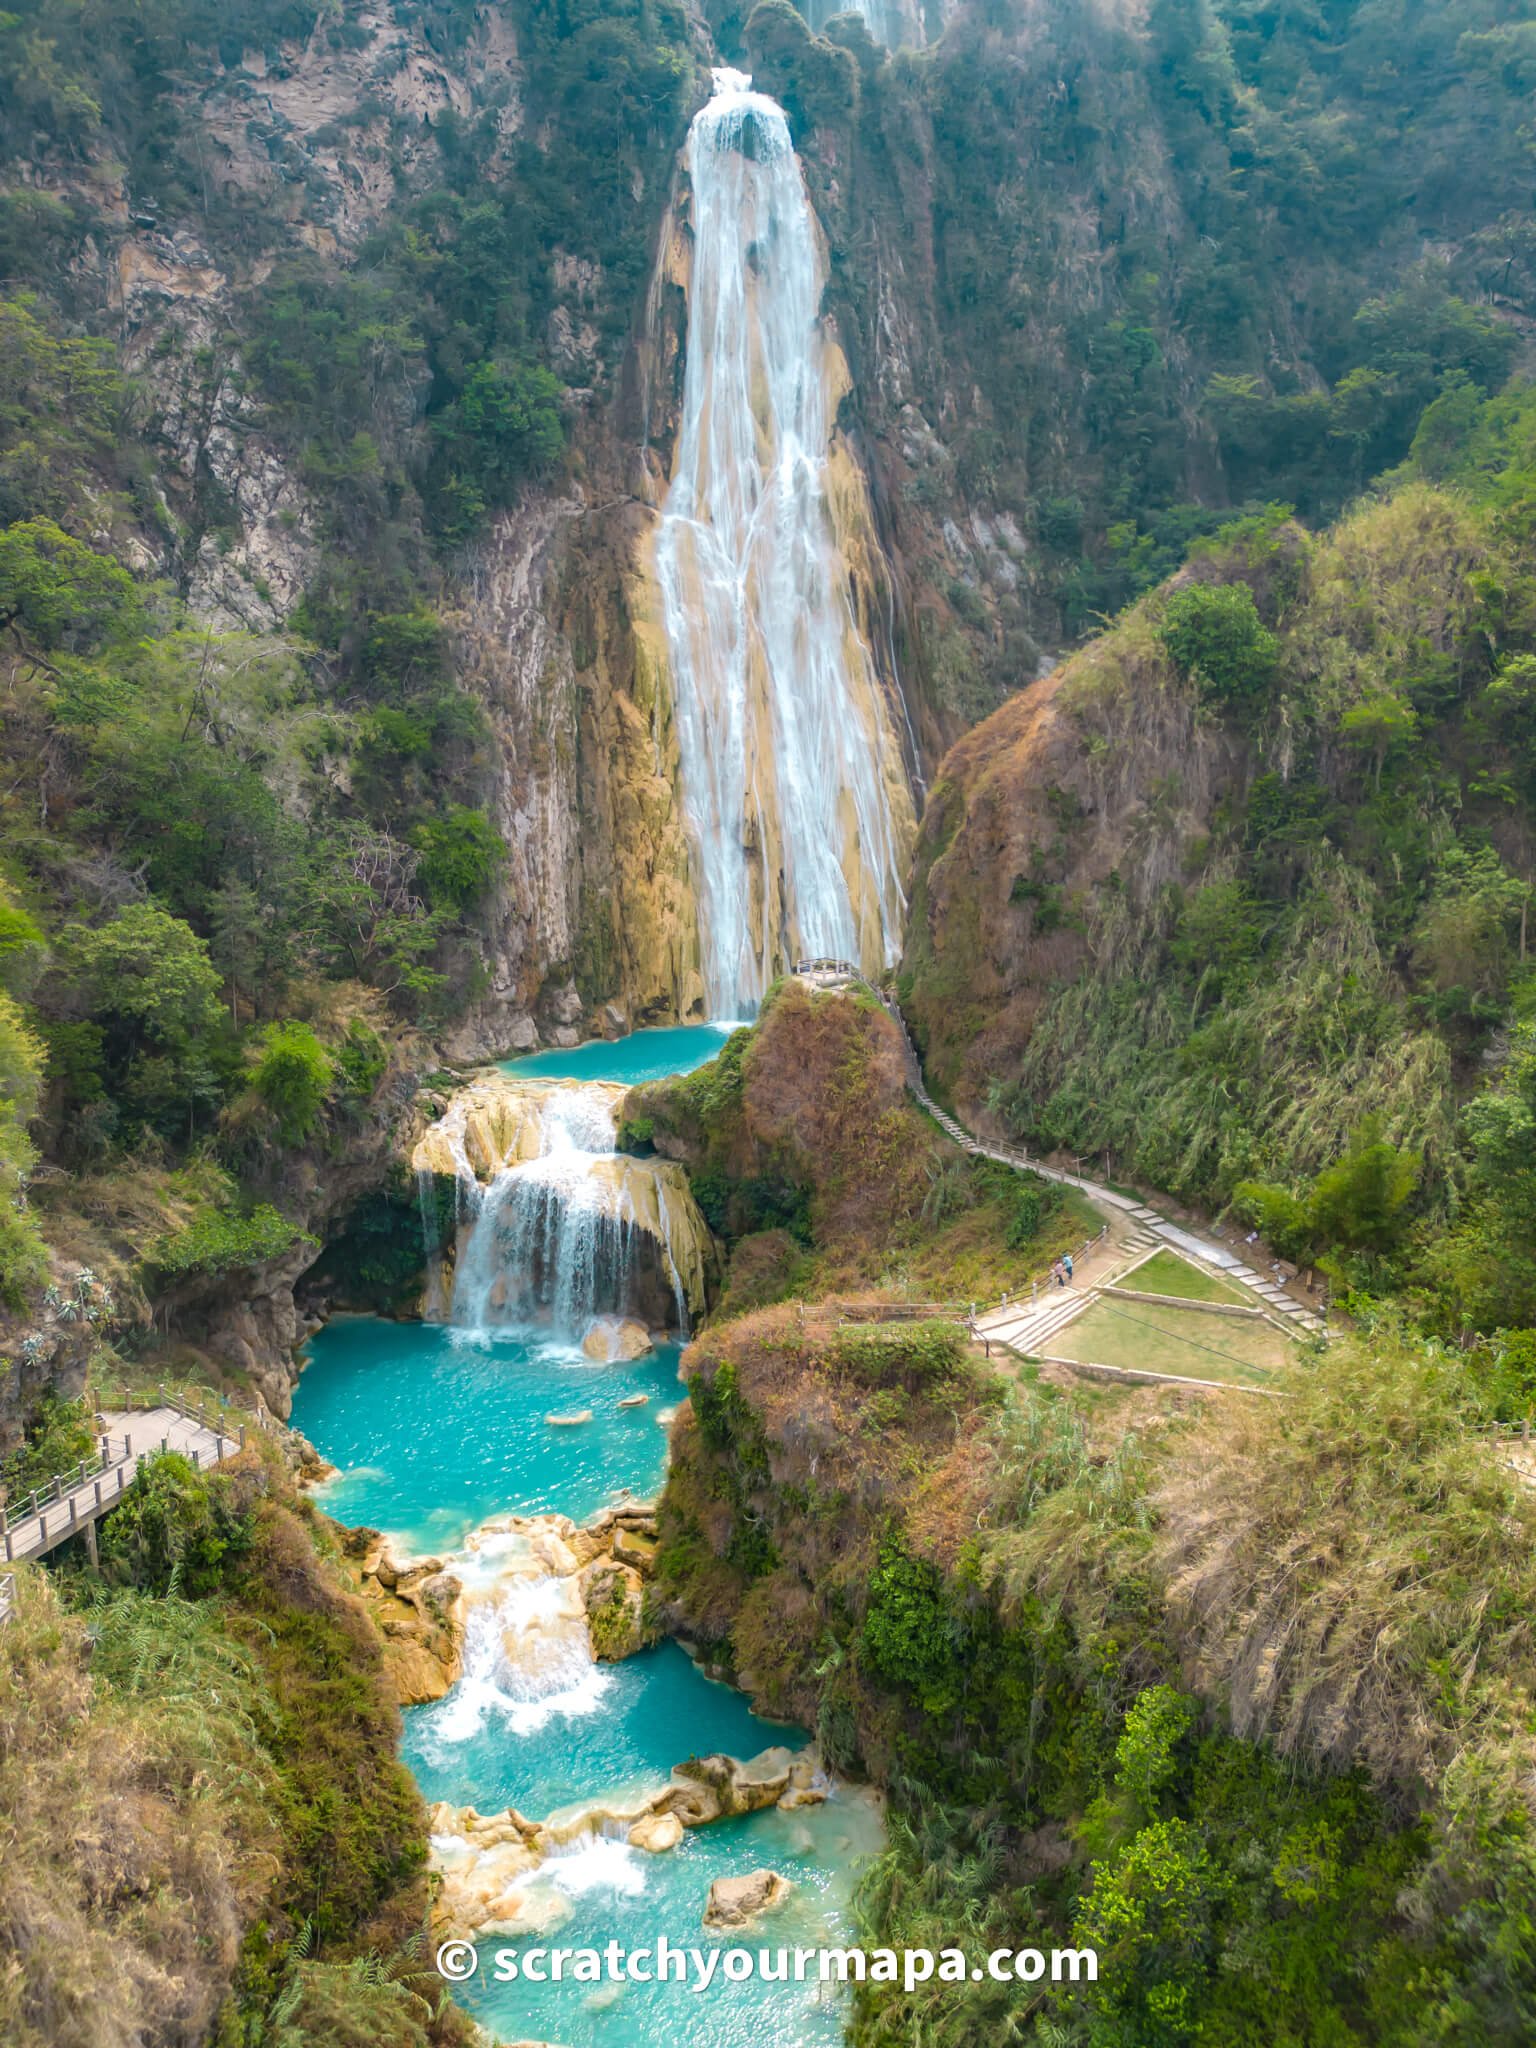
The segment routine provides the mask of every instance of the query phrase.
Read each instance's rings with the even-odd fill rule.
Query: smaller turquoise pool
[[[470,1532],[491,1515],[561,1513],[583,1522],[625,1488],[643,1498],[660,1491],[668,1443],[657,1416],[684,1398],[677,1376],[678,1346],[666,1346],[633,1363],[594,1364],[572,1343],[525,1330],[470,1331],[444,1326],[349,1317],[332,1322],[314,1336],[294,1400],[292,1422],[339,1471],[314,1495],[318,1506],[342,1523],[380,1528],[418,1555],[457,1550]],[[591,1409],[591,1421],[572,1427],[552,1427],[545,1417]],[[646,1394],[645,1406],[621,1409],[621,1398]]]
[[[617,1840],[587,1837],[548,1860],[539,1877],[554,1896],[551,1931],[543,1936],[481,1942],[479,1973],[457,1995],[503,2041],[565,2043],[574,2048],[834,2048],[843,2040],[847,1993],[840,1985],[818,1983],[814,1958],[809,1981],[794,1982],[794,1947],[849,1946],[858,1941],[851,1900],[859,1870],[883,1846],[879,1806],[867,1795],[844,1789],[825,1805],[783,1814],[776,1810],[691,1830],[673,1851],[652,1855]],[[627,1949],[651,1951],[663,1933],[672,1947],[716,1955],[715,1977],[706,1989],[679,1982],[496,1982],[496,1953],[507,1949],[549,1971],[529,1955],[532,1949],[599,1947],[615,1939]],[[794,1886],[786,1903],[745,1930],[722,1934],[705,1931],[701,1920],[712,1880],[765,1867],[776,1871]],[[726,1981],[723,1968],[726,1951],[768,1952],[770,1970],[786,1970],[787,1981]]]
[[[590,1041],[571,1049],[551,1049],[500,1063],[503,1071],[516,1077],[616,1082],[632,1086],[690,1072],[716,1056],[738,1025],[722,1023],[643,1030],[616,1041]]]
[[[764,1720],[752,1712],[744,1695],[704,1678],[677,1644],[665,1643],[616,1664],[590,1666],[576,1674],[573,1686],[507,1716],[462,1685],[441,1702],[406,1710],[403,1754],[429,1801],[443,1800],[491,1814],[509,1806],[541,1819],[560,1809],[610,1792],[659,1788],[674,1766],[691,1754],[723,1753],[746,1758],[778,1743],[800,1748],[807,1739],[802,1731]]]

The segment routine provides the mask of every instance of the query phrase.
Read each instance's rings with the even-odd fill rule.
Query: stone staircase
[[[1043,1356],[1052,1336],[1076,1319],[1098,1296],[1098,1288],[1052,1287],[1042,1293],[1032,1306],[1017,1302],[977,1317],[976,1330],[986,1339],[996,1341],[1021,1355]]]

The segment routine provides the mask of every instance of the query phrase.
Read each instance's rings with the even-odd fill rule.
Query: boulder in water
[[[719,1878],[712,1883],[703,1918],[704,1927],[715,1929],[730,1929],[744,1927],[761,1914],[780,1906],[790,1895],[794,1887],[778,1873],[767,1869],[760,1869],[739,1877]]]
[[[591,1422],[594,1413],[590,1408],[567,1414],[548,1414],[544,1417],[547,1426],[561,1428],[578,1426]]]
[[[647,1393],[638,1393],[623,1398],[617,1403],[617,1407],[622,1410],[637,1408],[647,1405],[650,1397]]]
[[[673,1814],[648,1814],[630,1828],[627,1839],[630,1845],[654,1853],[669,1851],[681,1840],[684,1831],[681,1821]]]
[[[806,1752],[794,1758],[791,1766],[789,1786],[776,1802],[781,1810],[789,1811],[826,1802],[830,1788],[829,1783],[813,1752]]]
[[[649,1334],[644,1325],[632,1319],[615,1315],[600,1315],[592,1321],[582,1341],[582,1349],[587,1357],[599,1363],[626,1362],[647,1355],[653,1348]]]

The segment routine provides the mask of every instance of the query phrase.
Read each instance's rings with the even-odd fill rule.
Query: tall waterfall
[[[688,146],[694,240],[683,404],[675,471],[657,537],[656,564],[676,699],[683,800],[691,835],[706,996],[712,1016],[749,1014],[782,964],[804,954],[850,958],[877,972],[897,956],[903,907],[901,865],[912,809],[885,693],[855,619],[827,492],[836,359],[819,322],[822,270],[817,231],[783,111],[738,72],[716,69],[714,95],[692,124]]]

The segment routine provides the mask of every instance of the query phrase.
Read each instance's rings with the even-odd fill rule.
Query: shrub
[[[904,1686],[915,1694],[925,1713],[945,1713],[958,1699],[960,1666],[942,1575],[934,1565],[909,1553],[899,1536],[890,1534],[881,1543],[877,1565],[869,1580],[869,1597],[861,1637],[862,1650],[872,1671],[887,1683]]]
[[[291,1021],[268,1026],[263,1034],[262,1047],[251,1078],[253,1089],[273,1113],[285,1143],[300,1143],[313,1134],[335,1082],[335,1067],[312,1030],[303,1023]]]
[[[0,1471],[8,1497],[23,1495],[91,1457],[96,1451],[96,1436],[84,1401],[65,1401],[50,1389],[43,1394],[22,1447],[6,1460]]]
[[[838,1330],[830,1341],[829,1354],[835,1364],[862,1384],[875,1388],[901,1388],[911,1393],[923,1393],[954,1381],[962,1370],[965,1339],[957,1325],[936,1320],[919,1323],[879,1325]]]
[[[172,1451],[145,1458],[126,1492],[103,1521],[100,1548],[105,1576],[160,1594],[175,1586],[190,1596],[205,1594],[220,1587],[231,1561],[249,1549],[252,1539],[252,1517],[237,1499],[234,1480],[227,1474],[196,1472],[190,1460]]]
[[[269,1204],[258,1205],[247,1217],[212,1209],[176,1231],[166,1233],[151,1242],[145,1254],[145,1264],[167,1281],[197,1273],[211,1275],[254,1266],[279,1257],[301,1243],[317,1242]]]
[[[1181,673],[1199,684],[1203,692],[1222,704],[1250,703],[1265,692],[1274,678],[1280,643],[1262,623],[1248,585],[1194,583],[1177,592],[1168,603],[1159,633],[1167,652]]]

